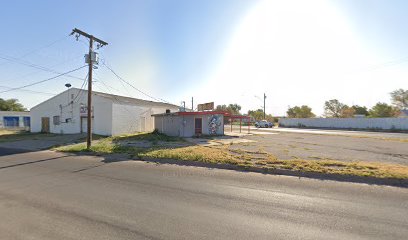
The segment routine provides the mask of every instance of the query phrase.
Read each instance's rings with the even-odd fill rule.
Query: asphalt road
[[[0,239],[205,239],[408,239],[408,189],[392,187],[306,179],[300,179],[295,177],[264,175],[256,173],[246,173],[224,170],[148,163],[135,161],[114,161],[100,157],[82,156],[70,156],[59,153],[46,152],[19,153],[0,157]]]

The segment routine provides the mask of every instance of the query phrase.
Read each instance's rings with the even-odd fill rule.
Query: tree
[[[229,113],[233,115],[238,115],[240,114],[241,106],[237,104],[229,104],[228,106],[224,104],[225,105],[217,105],[215,110],[220,111],[224,111]]]
[[[395,107],[401,110],[408,109],[408,90],[400,89],[398,89],[390,93],[391,97],[392,103]]]
[[[224,105],[217,105],[215,109],[217,111],[227,111],[227,107],[224,103]]]
[[[378,102],[380,103],[378,103],[370,109],[369,114],[370,117],[393,117],[397,115],[398,114],[398,110],[390,105],[387,105],[389,104]]]
[[[262,109],[259,109],[255,110],[249,110],[248,112],[248,116],[250,116],[255,119],[255,121],[263,120],[263,111]]]
[[[275,118],[271,115],[273,114],[266,114],[264,119],[263,109],[259,109],[255,110],[249,110],[248,112],[248,116],[252,117],[255,121],[266,120],[270,122],[274,122],[275,120]]]
[[[240,114],[241,106],[237,104],[229,104],[227,108],[229,111],[230,112],[235,115],[239,115]]]
[[[359,115],[363,115],[368,116],[369,112],[368,113],[367,107],[364,106],[354,105],[351,107],[355,110],[355,114]]]
[[[343,109],[341,111],[340,117],[343,118],[350,118],[354,117],[356,110],[352,107],[350,107],[346,105],[344,105]]]
[[[333,99],[325,102],[324,111],[324,115],[327,117],[331,117],[336,118],[341,117],[342,112],[346,105],[340,102],[336,99]]]
[[[0,110],[3,111],[26,111],[26,109],[22,104],[18,102],[18,99],[9,99],[7,100],[0,98]]]
[[[312,113],[312,109],[306,105],[302,105],[301,107],[297,106],[290,108],[288,108],[287,113],[288,117],[293,118],[308,118],[315,117],[315,115],[316,114]]]

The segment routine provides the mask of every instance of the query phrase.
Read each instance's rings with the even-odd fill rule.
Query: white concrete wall
[[[31,132],[41,132],[41,117],[48,117],[50,120],[50,132],[60,134],[72,134],[81,132],[81,119],[80,110],[81,104],[86,106],[87,102],[87,95],[85,91],[78,93],[79,89],[70,89],[32,108],[30,113],[31,119]],[[112,109],[112,102],[99,96],[94,96],[93,98],[94,118],[96,119],[94,122],[93,130],[95,134],[106,135],[111,135]],[[53,120],[53,116],[60,116],[61,123],[58,125],[54,125]],[[68,118],[71,118],[71,121],[67,123],[64,121]],[[82,119],[86,122],[86,117]],[[71,100],[75,103],[70,104]]]
[[[280,125],[286,127],[299,127],[322,128],[355,129],[378,129],[389,130],[393,129],[402,130],[408,130],[408,119],[404,118],[282,118],[278,120]]]
[[[183,128],[182,124],[183,118],[180,116],[168,115],[170,116],[155,116],[155,129],[156,129],[161,133],[165,134],[169,136],[183,136],[182,128]]]
[[[133,133],[138,132],[150,132],[154,130],[154,119],[151,115],[165,112],[167,108],[159,107],[152,107],[136,106],[118,102],[114,102],[112,110],[113,116],[113,121],[112,123],[113,127],[111,135],[117,135]],[[172,111],[176,111],[176,108],[173,108]]]
[[[154,130],[154,120],[151,114],[161,113],[165,113],[167,107],[143,106],[136,106],[131,103],[124,103],[114,98],[105,97],[95,94],[93,96],[93,133],[103,135],[116,135],[137,132],[146,132]],[[82,91],[78,95],[79,89],[70,89],[32,108],[30,113],[31,119],[31,132],[41,132],[41,117],[48,117],[50,120],[50,133],[65,133],[69,134],[76,133],[81,133],[81,117],[84,125],[87,120],[86,116],[81,116],[80,111],[81,105],[87,106],[87,91]],[[60,125],[53,125],[53,116],[60,116],[61,121]],[[71,122],[65,123],[65,118],[71,118]],[[178,107],[174,107],[170,111],[176,111]],[[74,100],[73,104],[69,103]]]

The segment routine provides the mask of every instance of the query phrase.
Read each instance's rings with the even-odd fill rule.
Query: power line
[[[0,58],[6,60],[23,65],[41,70],[48,72],[54,73],[56,74],[60,74],[60,72],[54,70],[46,67],[31,63],[27,61],[23,61],[17,58],[11,57],[12,56],[3,55],[5,56],[0,56]],[[69,77],[82,80],[83,79],[75,76],[69,75],[65,75],[68,77]]]
[[[74,72],[83,68],[87,66],[88,65],[85,65],[78,68],[71,70],[70,71],[59,74],[56,76],[49,78],[36,82],[19,87],[13,88],[12,88],[8,90],[1,91],[0,93],[3,93],[18,90],[35,85],[48,81],[52,80],[57,78],[68,74]]]
[[[104,61],[101,61],[103,65],[109,69],[117,78],[130,86],[137,91],[152,99],[156,100],[155,101],[168,103],[169,104],[175,105],[163,99],[154,97],[144,92],[137,88],[127,81],[125,80],[121,77],[111,68],[107,65],[106,65]]]
[[[85,78],[84,81],[81,86],[80,91],[79,90],[77,94],[72,101],[74,103],[79,95],[80,93],[82,98],[82,92],[84,91],[81,91],[85,89],[84,88],[87,84],[88,76],[89,78],[89,73],[88,73]]]
[[[24,89],[18,89],[17,91],[27,92],[30,93],[41,94],[53,96],[57,95],[57,94],[45,92],[32,90]],[[11,87],[0,85],[0,88],[12,89]]]
[[[66,39],[70,36],[68,35],[65,36],[49,43],[43,46],[36,49],[30,51],[16,58],[17,59],[21,59],[27,56],[39,51],[40,50],[50,47],[53,45]],[[5,62],[1,63],[0,64],[1,67],[3,65],[7,63]]]
[[[15,80],[25,78],[29,76],[31,76],[41,71],[33,71],[31,72],[30,72],[26,74],[10,79],[9,79],[5,82],[11,82]],[[74,60],[81,58],[83,58],[83,56],[77,56],[73,58],[71,58],[69,59],[64,61],[51,66],[50,66],[51,68],[62,65],[63,64],[65,64]],[[78,77],[79,78],[74,78],[78,80],[82,80],[82,79]]]

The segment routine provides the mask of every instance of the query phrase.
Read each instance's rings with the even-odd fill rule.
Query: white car
[[[263,121],[259,121],[255,122],[255,127],[260,128],[271,128],[275,125],[274,124],[265,120],[261,120]]]

